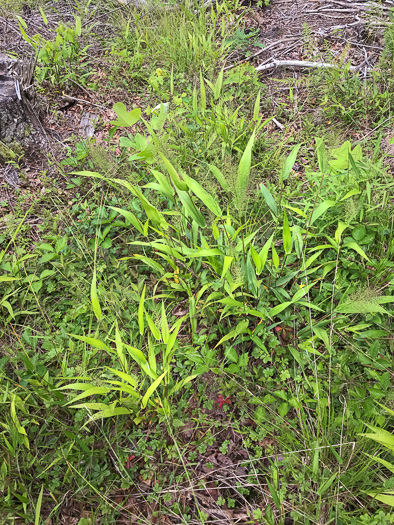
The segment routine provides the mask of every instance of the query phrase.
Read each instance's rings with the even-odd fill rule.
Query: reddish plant
[[[131,468],[132,465],[135,458],[135,455],[131,455],[126,458],[126,462],[125,467],[127,469]]]
[[[231,405],[231,396],[229,396],[226,398],[224,398],[224,396],[220,394],[215,402],[218,403],[219,409],[222,409],[224,404]]]

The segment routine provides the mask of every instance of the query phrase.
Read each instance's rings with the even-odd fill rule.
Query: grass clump
[[[250,65],[225,70],[227,18],[234,18],[240,6],[224,2],[207,12],[188,9],[142,10],[134,25],[118,20],[124,34],[115,36],[103,53],[117,63],[110,81],[118,71],[134,71],[140,89],[145,89],[147,105],[118,101],[110,105],[110,125],[100,131],[102,140],[72,140],[60,164],[63,194],[50,187],[26,209],[26,195],[19,195],[0,232],[0,523],[109,523],[255,523],[278,525],[317,523],[380,524],[392,522],[392,378],[393,230],[392,179],[383,166],[379,134],[369,142],[353,141],[353,125],[386,117],[391,95],[376,94],[377,105],[366,109],[364,97],[375,85],[335,70],[321,73],[325,115],[339,124],[332,132],[316,133],[311,117],[303,113],[294,91],[290,90],[279,118],[300,118],[300,128],[278,127],[270,113],[272,99]],[[327,105],[334,100],[344,109],[334,114]]]

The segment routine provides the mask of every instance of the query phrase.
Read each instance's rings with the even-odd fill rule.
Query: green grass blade
[[[144,333],[144,305],[145,299],[146,285],[145,285],[142,292],[139,303],[138,314],[138,322],[140,334],[143,335]]]
[[[310,225],[311,225],[321,216],[330,208],[334,206],[337,202],[333,200],[325,200],[317,207],[313,213],[311,218]]]
[[[42,485],[39,496],[37,502],[35,510],[35,525],[39,525],[40,523],[41,508],[42,504],[43,495],[44,485]]]
[[[291,254],[292,248],[292,237],[289,225],[288,218],[286,212],[284,212],[283,229],[283,243],[286,256],[287,255]]]
[[[208,165],[212,173],[215,177],[224,191],[228,193],[230,190],[229,186],[223,174],[216,166],[209,164]]]
[[[169,371],[166,371],[161,375],[152,383],[143,397],[142,402],[142,407],[145,408],[150,398],[155,391],[158,387],[167,373]]]
[[[300,148],[301,144],[295,145],[291,152],[287,158],[282,171],[282,181],[287,180],[296,160],[298,152]]]
[[[222,216],[222,212],[219,205],[218,205],[216,200],[196,181],[187,175],[183,173],[183,178],[187,184],[189,188],[205,205],[212,213],[218,217]]]
[[[98,321],[102,319],[102,313],[99,300],[98,297],[97,291],[96,274],[96,269],[94,269],[92,281],[91,286],[91,300],[93,311]]]
[[[111,209],[124,216],[128,222],[132,224],[142,235],[143,233],[143,227],[141,223],[133,213],[127,210],[111,206],[107,206]]]
[[[249,182],[251,165],[252,151],[255,139],[256,132],[254,131],[252,135],[249,140],[244,152],[241,158],[238,169],[238,174],[235,186],[236,194],[241,202],[245,197]]]
[[[275,218],[278,214],[278,208],[276,203],[271,193],[266,187],[263,183],[261,185],[260,183],[260,188],[266,203],[271,210]]]
[[[257,271],[257,275],[260,275],[261,272],[264,268],[268,255],[269,250],[272,244],[274,236],[274,233],[266,242],[263,247],[259,254],[260,264],[260,269],[261,270]]]
[[[162,338],[164,343],[167,344],[169,339],[169,328],[166,314],[165,310],[164,303],[162,303],[161,320],[161,326]]]

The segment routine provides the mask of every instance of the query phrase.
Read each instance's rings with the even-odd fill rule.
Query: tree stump
[[[31,83],[33,75],[34,65],[17,60],[0,53],[0,141],[6,144],[19,143],[22,147],[27,143],[32,142],[31,137],[34,132],[40,130],[40,124],[32,109],[31,103],[34,93]]]

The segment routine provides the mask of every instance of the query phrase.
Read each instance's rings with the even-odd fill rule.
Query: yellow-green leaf
[[[98,321],[102,319],[102,314],[100,305],[97,292],[96,273],[96,269],[94,269],[92,281],[91,286],[91,299],[93,311]]]
[[[147,390],[142,400],[142,407],[145,408],[150,398],[155,391],[158,387],[167,373],[167,371],[166,371],[154,381]]]
[[[140,298],[138,312],[138,321],[140,334],[143,335],[144,331],[144,304],[145,300],[146,284],[143,289],[143,291]]]

